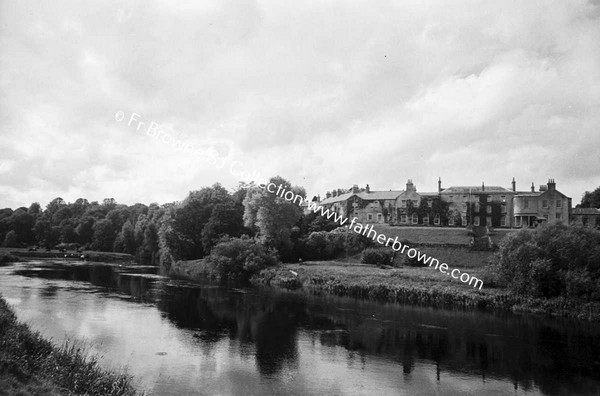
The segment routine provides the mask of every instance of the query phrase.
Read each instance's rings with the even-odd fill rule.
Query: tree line
[[[255,184],[240,183],[234,191],[229,191],[218,183],[189,193],[183,201],[160,205],[156,203],[127,205],[117,203],[112,197],[99,202],[80,198],[70,204],[59,197],[54,199],[43,209],[38,202],[14,210],[7,208],[0,210],[0,239],[3,247],[13,248],[35,246],[50,248],[63,247],[69,248],[80,247],[87,250],[128,253],[134,255],[139,263],[170,266],[173,261],[199,259],[209,256],[217,244],[235,238],[244,240],[236,245],[258,244],[266,251],[272,252],[281,261],[296,261],[303,257],[318,258],[314,251],[326,250],[320,243],[321,235],[310,237],[313,232],[328,233],[339,226],[333,222],[313,213],[306,214],[301,207],[269,193]],[[303,187],[294,186],[286,179],[276,175],[270,181],[304,197],[306,193]],[[330,257],[348,246],[339,241],[335,252],[328,250],[323,256]],[[345,240],[363,247],[365,242],[349,235]]]

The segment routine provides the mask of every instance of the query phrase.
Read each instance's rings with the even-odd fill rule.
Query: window
[[[401,217],[401,223],[407,223],[407,216],[406,214],[402,214]]]
[[[505,227],[506,225],[506,216],[501,216],[500,221],[500,226]]]
[[[556,215],[556,219],[557,221],[561,221],[562,219],[562,215],[561,213],[557,213]]]
[[[486,212],[489,214],[491,214],[492,210],[492,208],[489,204],[486,208]]]
[[[418,217],[417,213],[413,213],[412,218],[412,223],[414,224],[418,224]]]
[[[436,214],[434,218],[434,224],[436,225],[440,225],[440,215],[438,214]]]
[[[556,203],[556,207],[558,208],[562,208],[562,200],[557,200]]]
[[[367,213],[367,221],[371,221],[373,220],[373,216],[370,212],[368,215]]]
[[[529,199],[524,199],[524,209],[529,209]]]
[[[401,203],[401,205],[402,207],[406,207],[406,203],[407,201],[406,200],[402,200]]]
[[[452,200],[453,199],[453,195],[450,195],[449,198],[449,200]]]
[[[491,202],[492,201],[492,197],[493,196],[490,195],[486,196],[486,200],[487,202]]]
[[[429,216],[427,215],[426,214],[423,218],[423,224],[425,225],[429,225]]]
[[[474,206],[475,206],[475,212],[479,212],[480,206],[479,207],[479,202],[476,202]]]
[[[480,219],[478,216],[474,218],[474,224],[475,226],[479,226],[480,224]]]
[[[465,202],[466,201],[468,200],[468,196],[467,195],[463,195],[462,198]]]
[[[548,202],[548,200],[543,200],[542,202],[542,206],[543,208],[547,208],[549,207]]]
[[[507,210],[506,205],[503,204],[501,207],[501,213],[507,213]]]
[[[501,200],[505,200],[506,198],[506,196],[504,195],[502,195],[500,196]]]
[[[520,217],[516,217],[515,225],[518,227],[521,227],[522,225],[522,218]]]
[[[427,202],[427,206],[431,208],[432,206],[432,200],[428,200]]]
[[[380,222],[382,221],[382,215],[383,214],[379,213],[377,215],[377,221]]]
[[[448,225],[453,226],[454,226],[455,221],[454,220],[454,215],[451,215],[449,218]]]
[[[491,221],[491,217],[487,216],[489,217],[486,217],[486,226],[491,227],[492,223]]]
[[[466,217],[461,217],[461,224],[462,226],[466,226],[467,225],[466,222]]]

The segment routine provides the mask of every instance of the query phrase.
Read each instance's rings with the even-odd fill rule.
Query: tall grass
[[[42,337],[39,333],[31,331],[25,324],[18,322],[17,318],[4,299],[0,295],[0,394],[41,395],[104,395],[109,396],[132,395],[137,394],[131,385],[129,376],[104,370],[100,367],[95,357],[88,356],[85,351],[75,345],[67,343],[61,347],[57,347]]]

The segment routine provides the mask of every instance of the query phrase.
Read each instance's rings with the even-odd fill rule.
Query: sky
[[[520,191],[554,178],[558,189],[578,203],[584,191],[600,187],[600,1],[361,1],[100,1],[0,1],[0,207],[18,208],[38,201],[43,206],[58,196],[71,203],[80,197],[98,201],[110,197],[123,204],[180,201],[190,192],[218,182],[232,190],[241,182],[263,182],[275,174],[306,188],[309,197],[329,190],[369,184],[372,190],[404,189],[407,179],[412,179],[420,192],[436,191],[439,176],[444,187],[460,185],[499,185],[509,188],[513,176]]]

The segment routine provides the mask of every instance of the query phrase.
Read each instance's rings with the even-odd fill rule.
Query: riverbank
[[[60,349],[17,320],[16,315],[0,295],[0,394],[16,395],[103,395],[116,396],[137,394],[130,382],[130,378],[125,375],[106,371],[100,368],[96,360],[92,357],[87,357],[78,347],[66,345]]]
[[[448,308],[473,308],[485,310],[505,310],[514,312],[540,314],[596,321],[600,321],[600,303],[595,303],[567,300],[562,298],[550,299],[537,299],[515,296],[506,289],[486,286],[479,290],[444,276],[428,267],[381,268],[369,265],[331,261],[296,264],[285,264],[263,270],[250,280],[255,285],[265,285],[282,289],[301,290],[311,293],[326,293],[335,295],[374,300],[382,302],[392,302]],[[483,277],[483,269],[469,268],[470,274],[479,278]]]
[[[136,259],[132,255],[124,253],[105,252],[93,251],[87,251],[77,252],[73,251],[61,252],[55,249],[48,251],[44,250],[34,251],[30,251],[26,249],[14,249],[0,248],[0,263],[3,255],[13,257],[13,261],[20,261],[19,258],[26,259],[73,259],[80,260],[82,255],[84,255],[86,261],[93,261],[113,263],[132,263]]]
[[[7,251],[0,250],[0,265],[4,265],[15,262],[19,262],[20,261],[18,257],[14,255]]]

